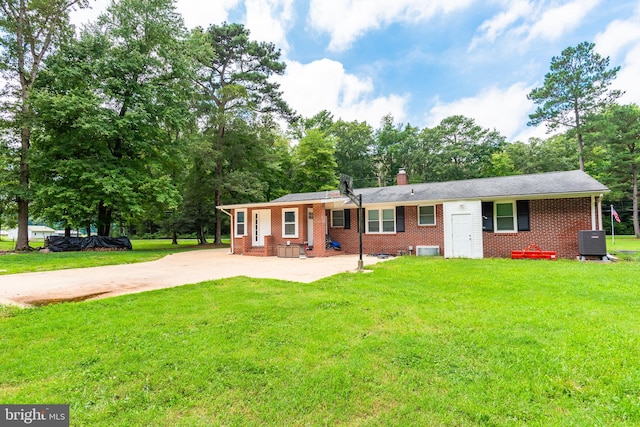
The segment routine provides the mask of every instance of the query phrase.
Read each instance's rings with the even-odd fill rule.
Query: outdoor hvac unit
[[[439,254],[439,246],[416,246],[416,256],[438,256]]]
[[[589,256],[606,257],[607,255],[605,231],[601,230],[578,230],[579,252],[581,257]]]

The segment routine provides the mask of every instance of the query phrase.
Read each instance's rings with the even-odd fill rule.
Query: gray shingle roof
[[[608,192],[608,188],[584,172],[577,170],[573,171],[474,179],[444,182],[413,184],[397,186],[354,189],[355,195],[362,194],[364,204],[441,201],[473,199],[545,197],[597,194]],[[282,203],[301,202],[326,199],[339,196],[334,192],[293,193],[277,199],[271,203]]]

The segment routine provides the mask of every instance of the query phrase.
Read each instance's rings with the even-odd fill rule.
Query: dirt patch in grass
[[[50,298],[40,299],[25,301],[24,303],[34,307],[40,307],[48,305],[69,302],[78,302],[85,301],[89,299],[104,295],[109,293],[108,291],[106,292],[100,292],[83,295],[79,296],[67,297]]]

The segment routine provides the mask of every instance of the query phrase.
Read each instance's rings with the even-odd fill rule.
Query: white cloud
[[[629,51],[615,81],[612,83],[612,87],[618,89],[625,91],[625,93],[618,103],[634,103],[640,106],[640,88],[638,84],[638,76],[640,76],[640,42],[637,42],[634,48]]]
[[[503,38],[509,43],[514,43],[524,48],[526,44],[540,39],[551,41],[557,40],[581,25],[587,15],[599,4],[601,0],[574,0],[559,4],[544,1],[536,2],[525,0],[512,1],[502,0],[505,10],[482,23],[478,29],[478,34],[471,42],[469,50],[472,50],[483,42],[493,43],[499,38]]]
[[[293,4],[293,0],[246,0],[246,27],[250,30],[252,39],[260,41],[264,41],[273,43],[285,53],[289,50],[289,45],[286,36],[288,30],[293,23],[294,15]]]
[[[97,0],[89,3],[90,8],[81,9],[74,11],[70,14],[71,23],[77,27],[81,27],[91,22],[95,21],[98,16],[105,11],[108,5],[108,0]]]
[[[204,4],[201,0],[178,0],[176,4],[176,11],[183,17],[186,28],[192,28],[199,26],[206,29],[213,24],[220,24],[229,20],[229,12],[241,4],[245,6],[244,24],[250,31],[252,40],[272,42],[286,54],[289,47],[286,35],[294,20],[294,0],[218,0]],[[91,9],[78,10],[72,13],[72,22],[79,26],[93,21],[106,10],[109,0],[97,0],[90,3]]]
[[[241,0],[218,0],[203,4],[202,0],[180,0],[176,2],[176,11],[181,14],[187,27],[192,28],[199,26],[206,28],[210,25],[216,23],[221,23],[229,20],[229,11],[238,5]],[[106,10],[110,2],[109,0],[96,0],[89,2],[91,9],[84,9],[76,11],[71,14],[72,23],[76,25],[83,25],[94,21],[102,13]]]
[[[484,21],[479,28],[481,35],[474,37],[470,46],[469,50],[474,49],[476,45],[484,41],[492,43],[500,36],[504,34],[513,24],[525,18],[530,15],[533,9],[532,5],[527,0],[521,0],[506,3],[507,9],[488,20]]]
[[[555,40],[579,26],[587,14],[597,6],[600,0],[575,0],[559,6],[546,9],[529,29],[527,41],[530,41],[538,39]]]
[[[382,28],[396,22],[408,22],[413,23],[425,21],[440,13],[445,14],[457,10],[465,8],[471,4],[474,0],[432,0],[428,1],[420,0],[310,0],[309,25],[316,30],[329,33],[331,39],[328,50],[337,51],[344,51],[356,40],[369,30]]]
[[[621,103],[635,103],[640,105],[640,88],[638,85],[638,77],[640,74],[640,4],[634,14],[626,20],[616,20],[611,22],[604,31],[596,35],[594,42],[596,45],[596,50],[601,54],[612,58],[612,66],[619,65],[622,66],[617,77],[612,84],[613,88],[622,90],[626,92],[619,101]]]
[[[534,105],[527,98],[527,94],[533,89],[524,83],[517,83],[504,90],[497,87],[486,88],[473,97],[464,98],[447,103],[436,101],[436,105],[432,107],[427,116],[427,126],[432,127],[440,123],[444,118],[454,115],[461,115],[472,118],[483,128],[495,129],[503,135],[510,141],[525,141],[534,136],[543,138],[547,135],[545,126],[527,127],[528,115],[534,111]]]
[[[370,78],[363,78],[347,73],[341,63],[327,59],[322,59],[306,64],[295,62],[288,62],[286,75],[276,78],[281,85],[284,97],[291,107],[304,117],[310,117],[323,110],[331,112],[337,119],[365,121],[374,127],[378,125],[384,115],[391,113],[397,121],[403,121],[406,117],[406,111],[407,97],[394,94],[387,96],[376,97],[372,95],[374,87]]]
[[[217,0],[205,3],[200,0],[180,0],[176,2],[176,10],[183,16],[186,28],[192,28],[200,26],[206,29],[212,24],[218,24],[229,20],[229,11],[239,4],[241,0]]]
[[[599,33],[595,38],[596,50],[605,56],[609,56],[615,58],[626,48],[636,43],[640,40],[640,16],[637,15],[627,21],[619,20],[614,21],[609,24],[603,33]]]

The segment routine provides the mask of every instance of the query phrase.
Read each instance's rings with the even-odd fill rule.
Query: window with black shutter
[[[405,232],[405,207],[403,206],[397,206],[396,209],[396,232]]]
[[[482,210],[483,222],[482,220],[483,227],[483,231],[492,232],[493,230],[493,202],[482,202]]]
[[[521,200],[516,202],[517,204],[517,213],[518,231],[530,231],[530,221],[529,204],[529,200]]]

